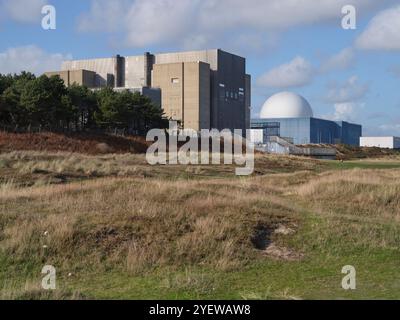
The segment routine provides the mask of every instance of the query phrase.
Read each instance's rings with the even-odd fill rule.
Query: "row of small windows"
[[[220,95],[219,93],[220,100],[223,100],[228,99],[244,101],[244,92],[238,92],[226,91],[222,88],[220,88]]]
[[[244,101],[245,92],[244,88],[239,88],[237,92],[229,91],[230,90],[225,90],[225,84],[220,83],[219,85],[220,89],[220,95],[219,93],[220,100],[228,99],[232,99],[237,100]]]
[[[225,85],[223,84],[219,84],[220,90],[220,100],[228,99],[232,99],[237,100],[244,101],[245,92],[244,88],[240,88],[239,87],[238,92],[229,91],[225,91]],[[180,79],[178,78],[171,78],[171,83],[174,84],[178,84],[180,83]]]

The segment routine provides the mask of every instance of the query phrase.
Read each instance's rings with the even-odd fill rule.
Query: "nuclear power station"
[[[61,71],[45,73],[49,76],[58,74],[68,86],[75,83],[95,89],[109,86],[118,90],[126,89],[134,91],[138,91],[152,99],[154,103],[162,106],[166,116],[181,123],[182,127],[196,130],[207,129],[240,129],[244,130],[250,127],[251,81],[251,77],[246,72],[246,59],[242,57],[217,49],[212,50],[155,54],[148,53],[138,56],[116,57],[101,59],[66,61],[62,64]]]
[[[109,58],[67,61],[63,62],[60,71],[45,73],[49,76],[58,74],[69,87],[74,83],[86,86],[95,90],[106,87],[111,87],[115,90],[126,90],[137,91],[150,98],[157,105],[162,107],[167,117],[180,123],[182,128],[198,130],[207,129],[229,130],[239,129],[244,130],[251,129],[251,139],[253,143],[266,145],[273,137],[283,139],[291,144],[336,144],[340,143],[358,146],[362,135],[362,126],[344,121],[333,121],[315,118],[310,104],[302,96],[288,92],[281,92],[270,97],[263,106],[259,118],[251,120],[251,77],[246,71],[246,59],[219,49],[211,50],[156,54],[148,53],[138,56],[117,56]]]
[[[266,101],[261,110],[260,119],[254,119],[251,121],[252,133],[252,142],[257,144],[266,145],[277,137],[287,141],[289,143],[296,145],[319,144],[346,144],[355,146],[359,146],[362,133],[362,126],[344,121],[334,121],[315,118],[312,108],[306,99],[297,94],[289,92],[282,92],[274,95]]]

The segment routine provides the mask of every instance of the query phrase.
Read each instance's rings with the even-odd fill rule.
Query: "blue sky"
[[[257,117],[263,103],[270,95],[283,90],[294,91],[304,96],[311,104],[317,117],[351,121],[363,124],[365,135],[400,135],[400,4],[398,0],[250,0],[95,0],[73,1],[49,0],[0,0],[0,73],[16,72],[27,70],[39,74],[47,70],[59,69],[61,60],[112,56],[116,54],[129,55],[141,54],[146,51],[158,52],[213,48],[219,48],[245,56],[247,60],[247,70],[252,76],[253,117]],[[57,12],[57,30],[43,30],[41,26],[41,8],[47,4],[53,5]],[[357,20],[356,30],[344,30],[341,25],[343,15],[340,9],[349,3],[355,7]]]

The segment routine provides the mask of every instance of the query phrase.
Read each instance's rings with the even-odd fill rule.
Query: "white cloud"
[[[314,75],[314,71],[312,65],[306,60],[302,57],[298,56],[288,63],[279,66],[269,71],[264,74],[257,80],[257,85],[265,87],[280,88],[301,87],[311,83]]]
[[[365,102],[359,102],[359,100],[363,99],[369,90],[368,84],[360,84],[357,76],[352,76],[343,83],[339,84],[335,83],[331,83],[327,94],[325,100],[334,104],[334,113],[326,116],[325,118],[337,121],[346,121],[359,122],[364,115],[363,109],[365,108]]]
[[[356,40],[356,46],[361,49],[372,50],[400,50],[400,5],[381,12],[373,18],[365,30]]]
[[[205,43],[217,43],[224,39],[234,36],[239,38],[242,33],[250,34],[259,32],[265,35],[266,46],[269,42],[268,35],[278,33],[292,27],[304,25],[312,25],[329,21],[339,24],[341,20],[341,8],[348,4],[348,0],[320,0],[317,5],[315,0],[251,0],[247,1],[239,0],[129,0],[92,0],[91,10],[80,18],[78,27],[79,31],[107,31],[114,32],[119,29],[121,33],[126,33],[127,44],[134,47],[141,47],[166,43],[170,45],[188,45],[191,39],[196,39],[192,44]],[[353,0],[352,4],[356,6],[361,13],[394,0],[385,0],[378,3],[374,0]]]
[[[60,69],[62,61],[65,60],[72,59],[72,55],[65,55],[58,53],[53,54],[45,52],[45,51],[38,47],[33,45],[11,48],[10,48],[3,52],[0,52],[0,70],[2,74],[13,73],[18,73],[22,71],[28,71],[39,75],[46,71],[52,71]]]
[[[105,32],[114,32],[124,27],[124,19],[126,15],[126,9],[130,6],[130,2],[125,0],[110,1],[98,0],[92,0],[90,12],[81,15],[78,20],[78,31],[92,32],[96,31]]]
[[[150,1],[140,0],[136,0],[127,12],[126,21],[126,26],[128,30],[128,36],[127,40],[130,45],[137,47],[142,47],[157,43],[162,43],[170,41],[174,42],[180,39],[184,39],[187,32],[191,29],[192,25],[195,21],[192,20],[198,5],[196,0],[154,0]],[[197,41],[203,37],[196,35]]]
[[[49,2],[46,0],[0,0],[0,11],[2,15],[3,19],[10,19],[22,23],[36,23],[40,24],[41,18],[42,17],[41,13],[42,7]]]
[[[351,102],[345,102],[343,103],[336,103],[332,106],[334,107],[333,113],[325,115],[322,118],[334,121],[344,121],[355,122],[359,123],[363,116],[365,107],[365,103]]]
[[[365,105],[362,103],[348,102],[344,102],[346,103],[338,103],[333,106],[335,110],[333,115],[326,117],[328,118],[335,121],[355,121],[360,119],[360,116],[361,112]]]
[[[328,72],[333,71],[344,70],[350,68],[353,64],[355,60],[355,54],[353,49],[351,48],[345,48],[337,54],[334,55],[329,58],[321,64],[320,69],[321,72]]]
[[[357,76],[353,76],[341,84],[336,83],[332,83],[327,87],[329,87],[328,92],[325,99],[329,102],[338,103],[338,104],[343,103],[351,102],[359,100],[365,97],[369,90],[369,86],[366,84],[360,84]]]

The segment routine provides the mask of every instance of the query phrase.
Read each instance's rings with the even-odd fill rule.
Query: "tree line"
[[[0,126],[17,129],[36,128],[43,130],[61,130],[74,131],[116,128],[123,129],[136,134],[144,134],[152,128],[166,128],[169,120],[164,117],[162,109],[154,105],[150,99],[137,92],[128,91],[116,92],[111,88],[103,88],[99,90],[93,91],[84,86],[74,85],[66,87],[62,79],[57,76],[48,77],[44,75],[37,77],[28,71],[12,75],[0,75]]]

